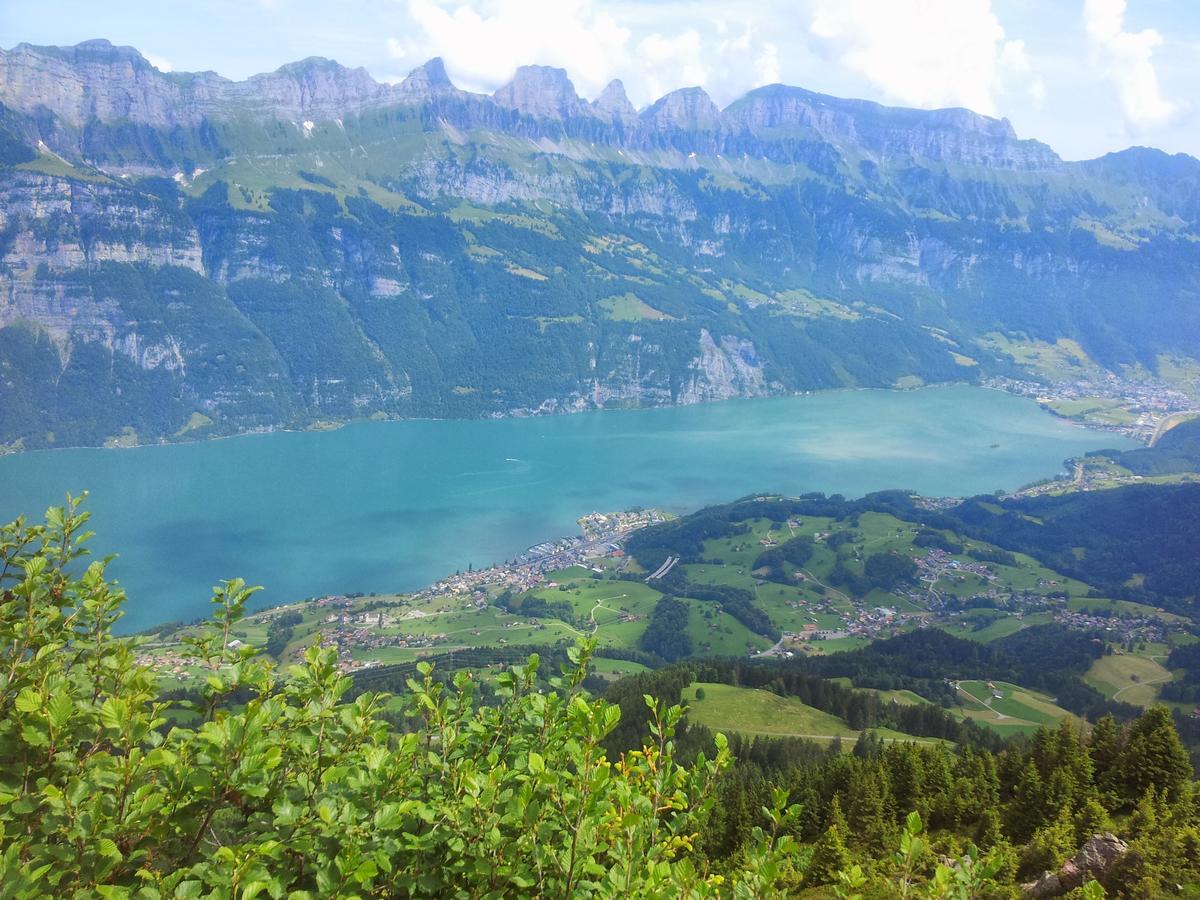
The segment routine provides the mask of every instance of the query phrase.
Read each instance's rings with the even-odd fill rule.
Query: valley
[[[1172,649],[1197,643],[1186,615],[1126,599],[1046,566],[1034,557],[970,536],[970,527],[932,528],[920,505],[891,494],[850,501],[816,495],[792,499],[761,495],[678,519],[651,510],[591,515],[580,520],[581,536],[545,542],[511,565],[457,575],[416,593],[330,596],[253,613],[231,635],[232,640],[272,653],[282,664],[299,661],[314,643],[335,650],[341,671],[371,683],[401,680],[420,661],[474,669],[486,678],[498,665],[536,649],[553,654],[583,638],[595,641],[598,679],[611,680],[687,659],[737,658],[762,665],[840,665],[841,652],[867,648],[930,629],[986,647],[1010,645],[1026,629],[1072,634],[1099,649],[1075,671],[1074,690],[1094,692],[1071,712],[1042,686],[1028,686],[965,669],[959,678],[951,661],[937,696],[875,688],[874,682],[834,675],[830,681],[877,694],[879,706],[931,703],[1000,736],[1028,735],[1062,720],[1081,721],[1084,703],[1156,704],[1163,685],[1183,676],[1162,666]],[[702,681],[692,691],[695,723],[755,735],[855,742],[863,727],[773,693]],[[141,635],[139,660],[158,673],[165,686],[189,687],[203,673],[185,664],[179,652],[191,630],[167,627]],[[683,618],[669,645],[650,635],[671,598],[679,598]],[[661,578],[657,542],[678,548],[681,563]],[[903,739],[903,734],[877,728],[883,739]],[[553,569],[549,561],[572,563]]]
[[[721,5],[544,0],[171,4],[0,0],[0,32],[31,41],[0,48],[0,898],[736,898],[1004,900],[1200,897],[1200,163],[1192,102],[1200,19],[1188,5],[1106,0],[1059,4],[902,0]]]

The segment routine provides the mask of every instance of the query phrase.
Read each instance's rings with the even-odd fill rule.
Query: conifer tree
[[[1105,714],[1095,723],[1088,740],[1088,752],[1092,761],[1094,782],[1107,808],[1115,808],[1119,801],[1120,791],[1117,775],[1117,768],[1121,751],[1121,735],[1114,717],[1110,714]]]
[[[1047,870],[1057,870],[1061,864],[1074,855],[1077,848],[1075,840],[1076,832],[1075,825],[1069,810],[1064,807],[1053,821],[1037,829],[1022,855],[1021,872],[1033,876]]]
[[[1118,760],[1119,780],[1124,799],[1130,801],[1139,798],[1149,789],[1165,792],[1168,801],[1175,802],[1180,799],[1191,778],[1192,772],[1190,758],[1180,739],[1169,710],[1159,705],[1147,711],[1131,725],[1129,735]]]
[[[1008,811],[1008,830],[1018,842],[1029,839],[1037,829],[1046,822],[1044,786],[1036,765],[1030,758],[1017,780],[1013,800]]]
[[[839,872],[849,867],[850,856],[845,844],[844,836],[847,830],[847,824],[842,812],[839,799],[836,794],[830,802],[828,827],[815,846],[813,856],[805,876],[805,884],[814,885],[830,884],[837,881]]]
[[[1108,831],[1112,826],[1110,817],[1097,798],[1093,797],[1086,800],[1079,809],[1074,818],[1077,845],[1082,845],[1094,835]]]
[[[891,843],[891,824],[885,810],[884,787],[881,783],[881,772],[877,769],[864,771],[852,786],[848,818],[854,842],[874,854],[882,854]]]

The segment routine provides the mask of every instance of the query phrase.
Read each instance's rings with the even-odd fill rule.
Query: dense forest
[[[1144,476],[1165,475],[1200,471],[1200,418],[1195,418],[1181,423],[1166,431],[1153,446],[1124,451],[1098,451],[1091,455],[1106,456],[1133,473]]]

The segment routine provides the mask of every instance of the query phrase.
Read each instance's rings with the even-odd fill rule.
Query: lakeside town
[[[468,607],[481,612],[488,607],[492,596],[503,591],[521,593],[552,584],[547,574],[577,565],[596,570],[595,561],[606,558],[623,568],[625,561],[623,542],[636,530],[674,518],[663,510],[636,508],[617,512],[594,512],[579,518],[580,535],[539,542],[511,561],[481,569],[455,573],[411,594],[397,596],[389,600],[356,594],[327,596],[274,607],[247,616],[246,623],[256,627],[290,611],[302,608],[316,613],[322,624],[322,645],[337,649],[340,669],[346,673],[379,665],[379,660],[362,658],[364,653],[389,648],[414,651],[429,650],[450,640],[451,633],[417,631],[409,627],[427,617],[462,611],[464,597]],[[166,675],[185,679],[200,673],[194,661],[183,656],[181,647],[148,644],[138,656],[138,662]],[[513,618],[504,627],[545,627],[536,617],[528,621]],[[235,637],[228,645],[235,650],[243,641]]]
[[[478,570],[460,571],[414,593],[381,596],[354,594],[321,597],[254,613],[245,620],[248,631],[229,642],[234,650],[250,639],[249,631],[268,634],[280,617],[304,615],[319,628],[321,645],[337,650],[340,670],[350,673],[477,640],[501,646],[552,627],[566,638],[584,633],[564,622],[504,611],[495,605],[497,596],[557,587],[551,575],[577,565],[594,574],[625,571],[629,564],[624,551],[625,540],[639,529],[668,520],[672,516],[655,508],[581,516],[579,535],[548,540],[531,547],[511,561]],[[1053,579],[1039,579],[1034,587],[1016,589],[985,562],[958,559],[947,550],[935,547],[914,558],[917,575],[912,587],[897,590],[893,602],[855,598],[812,579],[825,590],[817,600],[794,600],[812,620],[799,631],[786,631],[775,645],[764,651],[750,649],[751,655],[768,656],[820,652],[823,642],[885,638],[913,628],[937,624],[979,629],[1000,618],[1056,622],[1077,630],[1103,633],[1119,644],[1163,641],[1168,623],[1154,615],[1069,608],[1065,588]],[[180,644],[147,644],[137,658],[164,676],[184,680],[201,675],[194,662],[183,655]],[[968,594],[961,589],[970,579],[981,587]],[[800,523],[788,521],[790,531]],[[995,615],[976,617],[987,610]],[[817,542],[828,536],[818,532]]]
[[[1105,370],[1098,370],[1094,375],[1045,382],[995,376],[983,379],[982,386],[1033,399],[1047,411],[1059,417],[1085,425],[1090,428],[1118,433],[1151,444],[1175,416],[1200,411],[1200,379],[1186,384],[1191,390],[1183,390],[1181,384],[1148,377],[1133,379]]]

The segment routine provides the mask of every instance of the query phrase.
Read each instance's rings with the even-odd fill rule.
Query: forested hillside
[[[530,65],[492,97],[459,91],[434,60],[394,87],[326,60],[308,60],[235,84],[212,74],[160,73],[135,51],[99,41],[68,48],[20,46],[0,53],[0,443],[17,448],[177,439],[369,416],[464,416],[666,404],[844,386],[907,386],[1001,375],[1044,378],[1034,361],[1068,351],[1072,364],[1156,372],[1163,358],[1192,358],[1200,341],[1200,271],[1193,248],[1200,221],[1200,162],[1142,149],[1069,164],[1037,141],[1019,140],[1007,123],[962,110],[897,110],[779,85],[759,88],[721,111],[698,88],[678,91],[637,113],[617,85],[595,104],[578,98],[565,72]]]

